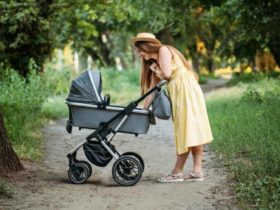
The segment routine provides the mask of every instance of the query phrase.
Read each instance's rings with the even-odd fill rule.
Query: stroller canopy
[[[99,71],[87,70],[86,72],[82,73],[79,77],[72,81],[72,82],[69,95],[66,99],[68,101],[75,102],[88,103],[95,104],[99,104],[103,101],[103,97],[101,93],[102,89],[102,84],[101,75]]]

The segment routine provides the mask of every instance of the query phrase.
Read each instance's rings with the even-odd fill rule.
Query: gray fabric
[[[166,120],[170,118],[172,115],[172,111],[171,102],[168,95],[166,93],[164,89],[163,89],[159,91],[156,91],[153,99],[152,106],[152,111],[155,117]]]
[[[71,105],[71,103],[68,103],[70,110],[72,118],[72,125],[78,127],[84,128],[95,129],[99,127],[101,123],[106,123],[121,111],[124,109],[120,110],[119,107],[114,110],[114,107],[110,106],[105,109],[85,107],[83,106]],[[146,134],[148,131],[150,123],[150,119],[151,115],[150,113],[142,114],[144,113],[130,113],[127,119],[124,123],[120,128],[118,132],[128,133],[141,134]],[[123,118],[125,116],[120,116],[120,117],[108,125],[108,128],[112,128],[115,129]]]
[[[69,94],[67,98],[66,99],[67,101],[76,102],[89,103],[94,104],[98,104],[97,95],[96,95],[92,85],[90,79],[89,75],[87,71],[83,72],[79,77],[72,81],[72,82]],[[94,82],[94,84],[97,90],[97,93],[101,99],[102,84],[101,75],[99,71],[93,71],[91,70],[92,77]]]

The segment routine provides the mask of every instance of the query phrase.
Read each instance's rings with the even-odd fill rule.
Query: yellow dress
[[[181,154],[187,152],[189,147],[196,146],[204,144],[211,142],[213,138],[209,121],[207,112],[203,93],[194,75],[191,71],[188,71],[176,53],[172,53],[172,73],[167,87],[172,104],[173,118],[173,122],[175,137],[177,154]]]

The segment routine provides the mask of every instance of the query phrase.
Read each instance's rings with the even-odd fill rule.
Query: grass
[[[10,188],[9,188],[7,184],[1,181],[0,182],[0,199],[1,197],[4,198],[12,198],[12,192]]]
[[[267,78],[279,78],[280,74],[280,72],[278,71],[271,71],[267,72],[259,72],[241,73],[236,73],[234,74],[232,79],[231,80],[228,84],[232,86],[236,85],[241,82],[244,83],[253,83],[257,81],[261,81]]]
[[[280,81],[276,79],[264,79],[246,84],[240,84],[237,86],[215,92],[208,97],[207,103],[208,111],[215,139],[211,145],[214,150],[223,155],[225,161],[232,173],[236,195],[242,207],[246,209],[276,209],[280,204],[280,164],[279,166],[280,158],[280,131],[279,127],[280,123]]]

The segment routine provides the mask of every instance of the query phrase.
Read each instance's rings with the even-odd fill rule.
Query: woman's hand
[[[160,68],[156,63],[152,63],[149,67],[151,71],[153,71],[158,78],[163,79],[164,79],[164,77],[163,73]]]
[[[153,62],[149,67],[151,71],[155,72],[158,68],[159,70],[159,65],[158,67],[157,63]]]

